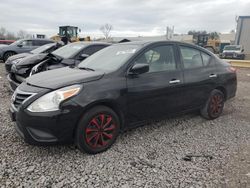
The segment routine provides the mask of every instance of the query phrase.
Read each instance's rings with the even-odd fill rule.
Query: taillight
[[[234,73],[236,72],[236,68],[235,68],[231,66],[227,68],[228,71]]]

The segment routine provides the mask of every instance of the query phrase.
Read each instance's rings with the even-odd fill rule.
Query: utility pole
[[[166,40],[171,40],[173,36],[174,32],[174,27],[173,25],[171,29],[168,25],[166,28]]]

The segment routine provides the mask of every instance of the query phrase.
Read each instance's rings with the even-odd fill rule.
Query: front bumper
[[[7,79],[10,85],[10,89],[13,91],[15,91],[15,90],[20,84],[15,78],[14,80],[14,75],[12,75],[11,73],[7,75]]]
[[[27,143],[37,145],[47,145],[57,143],[64,143],[68,144],[73,143],[74,139],[74,131],[78,123],[78,121],[81,115],[81,109],[74,104],[70,101],[67,101],[68,108],[62,110],[51,112],[38,113],[30,112],[21,106],[18,110],[12,103],[10,109],[10,115],[13,121],[15,121],[15,128],[17,132]],[[74,108],[71,108],[73,104]]]
[[[7,73],[10,73],[12,65],[13,64],[8,63],[10,62],[5,62],[5,68]]]
[[[222,53],[222,58],[236,59],[240,59],[244,58],[244,54],[232,53]]]

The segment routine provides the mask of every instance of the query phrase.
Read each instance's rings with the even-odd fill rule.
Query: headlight
[[[31,104],[29,105],[27,109],[32,112],[43,112],[54,111],[59,110],[59,107],[60,103],[69,98],[74,96],[78,94],[81,88],[81,86],[79,85],[74,85],[72,86],[68,86],[46,94],[36,100]]]

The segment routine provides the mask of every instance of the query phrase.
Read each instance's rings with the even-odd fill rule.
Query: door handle
[[[218,76],[215,74],[211,74],[210,73],[209,78],[216,78]]]
[[[175,79],[168,82],[171,84],[181,83],[180,82],[180,80]]]

